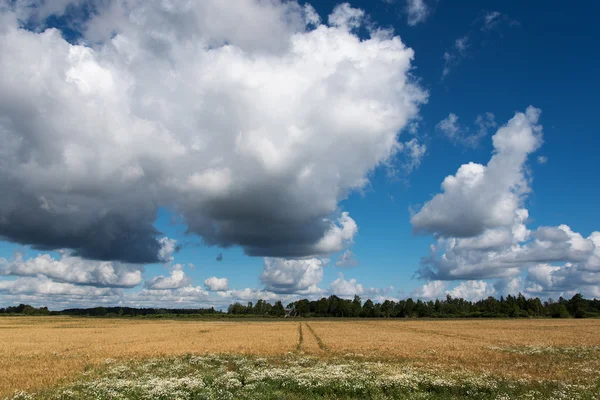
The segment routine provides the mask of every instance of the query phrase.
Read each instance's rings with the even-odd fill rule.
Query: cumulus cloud
[[[538,156],[537,158],[537,162],[542,165],[547,163],[548,162],[548,158],[545,156]]]
[[[267,301],[277,301],[279,300],[284,301],[284,300],[288,301],[293,298],[295,298],[294,295],[284,295],[264,290],[259,289],[245,288],[246,289],[234,290],[230,290],[217,292],[219,296],[227,301],[238,301],[242,302],[247,301],[256,301],[260,299]]]
[[[523,259],[528,266],[525,284],[525,292],[533,296],[571,296],[578,292],[590,297],[600,297],[600,232],[594,232],[586,238],[562,224],[559,228],[542,227],[535,231],[536,240],[518,250],[523,254],[516,259]]]
[[[56,282],[101,287],[116,287],[129,288],[141,284],[143,270],[137,265],[106,261],[89,261],[73,255],[67,251],[63,251],[57,260],[48,254],[40,254],[35,257],[26,259],[18,252],[12,260],[0,259],[0,275],[27,277],[44,277]]]
[[[172,269],[169,276],[159,276],[153,277],[150,281],[146,281],[144,287],[151,290],[162,290],[177,289],[182,288],[189,285],[190,281],[183,270],[184,267],[180,264],[175,264]]]
[[[464,281],[447,292],[450,295],[455,298],[461,298],[472,301],[477,301],[492,296],[496,293],[494,286],[484,281],[468,280],[470,281]]]
[[[358,283],[356,279],[345,280],[344,275],[340,273],[337,279],[330,283],[329,289],[331,294],[336,295],[340,297],[351,297],[355,295],[361,295],[364,291],[363,285]]]
[[[414,290],[411,295],[414,297],[424,299],[434,299],[439,298],[445,296],[445,291],[447,287],[447,283],[439,280],[436,280],[428,282]]]
[[[464,281],[452,288],[448,289],[448,283],[440,280],[430,281],[413,291],[411,295],[417,298],[427,300],[431,300],[440,298],[444,298],[448,295],[455,298],[461,298],[472,301],[477,301],[497,294],[496,284],[491,284],[487,282],[479,280],[470,280]],[[518,291],[509,291],[510,294],[516,294]],[[515,288],[511,286],[509,290]]]
[[[496,296],[500,296],[513,295],[524,292],[523,283],[523,279],[520,277],[516,277],[514,278],[510,278],[497,280],[493,285]]]
[[[431,12],[430,7],[426,4],[424,0],[406,0],[407,22],[409,26],[415,26],[425,21]]]
[[[354,254],[351,250],[347,250],[339,256],[335,263],[335,266],[340,267],[354,267],[359,265],[359,263]]]
[[[17,278],[16,280],[0,281],[0,292],[11,294],[35,294],[61,296],[103,296],[112,295],[118,292],[110,288],[99,288],[88,286],[76,285],[69,283],[56,282],[46,277],[38,278]]]
[[[53,309],[60,309],[78,306],[86,306],[90,307],[102,304],[116,304],[124,294],[122,289],[118,289],[105,287],[95,287],[54,281],[44,276],[39,277],[21,277],[14,280],[0,280],[0,297],[8,304],[18,304],[22,303],[37,306],[47,306]]]
[[[264,268],[260,278],[264,285],[266,290],[276,293],[295,293],[308,294],[321,291],[317,286],[321,281],[323,277],[323,268],[325,264],[323,260],[315,258],[307,259],[293,259],[271,258],[264,258]]]
[[[541,144],[541,126],[537,124],[541,111],[530,106],[525,113],[518,113],[504,126],[499,129],[493,138],[495,153],[486,166],[472,162],[461,166],[455,175],[447,176],[442,184],[442,192],[426,203],[419,212],[412,216],[411,222],[416,233],[431,233],[443,237],[471,237],[482,234],[488,229],[501,228],[511,228],[522,216],[523,211],[519,211],[524,195],[530,190],[524,172],[524,164],[529,153],[535,151]]]
[[[363,10],[351,7],[349,3],[342,3],[335,8],[328,18],[329,25],[331,26],[343,28],[345,30],[350,30],[355,29],[361,26],[365,14]]]
[[[455,113],[450,113],[447,118],[443,119],[436,125],[436,129],[444,134],[443,135],[455,144],[459,144],[467,147],[474,148],[478,146],[481,139],[487,135],[488,129],[496,127],[495,117],[493,113],[488,112],[483,115],[478,115],[474,121],[475,129],[472,130],[468,127],[461,127],[458,121],[459,117]]]
[[[212,291],[227,291],[228,289],[228,279],[224,278],[210,277],[210,278],[205,279],[204,284],[207,290]]]
[[[168,287],[165,283],[165,288],[146,288],[137,293],[122,297],[120,300],[137,307],[150,306],[163,306],[168,303],[170,306],[179,308],[184,307],[193,307],[206,306],[212,302],[208,292],[198,286],[187,285],[178,287]]]
[[[542,144],[542,129],[538,122],[540,111],[530,106],[525,113],[518,113],[493,136],[494,153],[487,165],[471,163],[461,166],[456,174],[447,177],[442,184],[442,192],[426,203],[410,220],[416,233],[432,233],[437,239],[437,243],[431,247],[431,254],[422,259],[422,266],[416,275],[429,280],[454,280],[465,279],[475,282],[456,290],[462,291],[466,290],[483,295],[489,293],[513,291],[519,288],[531,295],[578,292],[594,294],[600,284],[600,232],[592,232],[587,238],[564,224],[556,227],[543,225],[533,230],[527,228],[529,213],[525,206],[526,198],[531,191],[526,173],[526,159]],[[494,286],[483,285],[478,279],[500,278]],[[523,283],[519,277],[525,270],[527,275]]]
[[[337,7],[328,18],[329,25],[322,24],[314,9],[292,1],[184,2],[175,7],[169,2],[117,0],[97,3],[83,13],[84,2],[42,2],[43,8],[23,7],[24,2],[13,2],[2,8],[0,35],[0,187],[0,238],[42,249],[71,248],[78,257],[136,263],[169,262],[171,251],[153,226],[159,206],[167,207],[186,221],[189,233],[200,235],[206,245],[241,246],[247,254],[257,256],[302,257],[344,250],[357,228],[348,214],[337,215],[338,203],[352,191],[366,187],[369,173],[399,152],[398,133],[410,123],[427,97],[410,75],[414,53],[398,37],[375,30],[370,38],[362,39],[352,32],[365,18],[364,12],[345,4]],[[43,29],[45,16],[62,13],[67,5],[83,38],[78,44],[68,43],[57,29]]]

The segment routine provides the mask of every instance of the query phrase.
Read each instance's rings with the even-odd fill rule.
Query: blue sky
[[[554,298],[580,292],[589,297],[600,297],[600,231],[597,207],[600,136],[597,127],[593,97],[599,90],[600,57],[594,50],[600,30],[594,19],[600,6],[589,0],[573,8],[557,2],[410,0],[352,1],[346,7],[335,1],[258,5],[253,1],[215,5],[209,2],[192,10],[165,9],[155,0],[128,9],[119,2],[64,1],[23,6],[24,2],[0,1],[2,17],[0,68],[5,78],[0,81],[0,167],[5,200],[0,202],[0,290],[0,303],[28,302],[57,308],[103,304],[162,305],[177,307],[221,306],[237,301],[315,298],[332,294],[380,299],[445,297],[447,293],[472,299],[515,292]],[[455,175],[464,164],[453,187],[441,189],[444,178]],[[321,93],[313,79],[326,79],[331,92]],[[335,266],[343,253],[354,260],[350,266]],[[436,245],[438,257],[424,263],[432,245]],[[415,53],[393,46],[394,36]],[[292,64],[299,47],[305,64]],[[309,39],[323,33],[321,47]],[[318,69],[332,69],[322,78]]]

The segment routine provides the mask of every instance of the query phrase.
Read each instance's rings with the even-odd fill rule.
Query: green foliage
[[[600,388],[593,385],[573,385],[552,381],[535,381],[526,379],[512,380],[469,372],[436,368],[416,367],[409,364],[397,362],[374,362],[352,358],[322,359],[291,355],[271,359],[230,355],[216,355],[173,357],[132,362],[120,364],[108,359],[103,367],[90,371],[70,385],[35,394],[17,393],[13,399],[193,399],[411,399],[473,399],[488,400],[521,399],[593,399],[600,395]]]
[[[237,302],[230,305],[226,314],[213,308],[186,309],[142,308],[118,307],[99,307],[84,309],[71,309],[50,312],[46,307],[36,308],[24,304],[0,309],[0,314],[35,315],[63,315],[104,317],[181,318],[197,316],[223,317],[227,316],[260,317],[282,317],[286,315],[304,317],[334,317],[391,318],[528,318],[532,317],[573,318],[600,317],[600,300],[583,298],[579,293],[568,300],[561,297],[557,302],[550,299],[543,304],[539,298],[526,298],[520,294],[516,296],[509,295],[498,299],[492,297],[474,302],[459,298],[454,298],[449,295],[443,300],[427,301],[409,299],[396,301],[387,300],[380,304],[368,299],[363,303],[359,295],[351,299],[344,299],[334,295],[316,300],[303,299],[289,304],[285,309],[280,300],[273,304],[261,299],[254,304],[250,302],[245,305]]]

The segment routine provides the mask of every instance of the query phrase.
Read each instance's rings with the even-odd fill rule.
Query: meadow
[[[477,398],[488,399],[535,398],[592,399],[600,397],[600,319],[459,320],[368,320],[288,319],[248,321],[104,319],[60,317],[2,317],[0,323],[0,398],[291,398]]]

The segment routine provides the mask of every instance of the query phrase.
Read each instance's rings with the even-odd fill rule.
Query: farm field
[[[396,397],[403,393],[404,398],[459,398],[471,395],[481,398],[519,398],[600,398],[600,320],[307,320],[301,319],[250,321],[103,319],[57,317],[3,317],[0,323],[0,398],[174,398],[242,398],[256,396],[263,398],[301,398]]]

